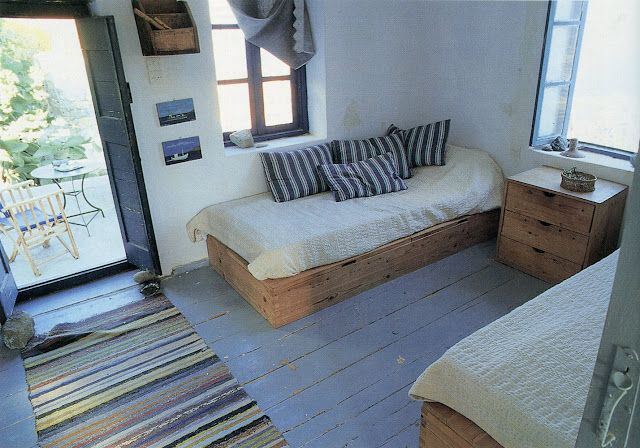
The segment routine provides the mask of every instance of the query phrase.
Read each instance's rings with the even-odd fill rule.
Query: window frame
[[[251,131],[255,142],[261,142],[280,138],[291,137],[309,133],[307,101],[306,70],[305,66],[291,71],[290,75],[268,76],[262,76],[260,47],[245,40],[247,72],[247,77],[227,80],[217,80],[216,85],[242,84],[247,82],[249,91],[249,107],[252,126]],[[262,85],[264,82],[290,80],[291,86],[292,113],[293,123],[269,126],[265,125],[265,115]],[[212,30],[239,29],[238,24],[212,24]],[[224,146],[232,146],[229,136],[233,131],[223,132]]]
[[[555,17],[558,1],[554,0],[549,0],[548,5],[544,40],[538,80],[536,99],[530,141],[530,146],[540,146],[551,142],[556,136],[540,136],[539,131],[541,114],[545,91],[545,88],[550,87],[564,85],[568,87],[566,106],[560,135],[566,137],[569,120],[572,106],[572,102],[584,28],[587,12],[588,1],[582,1],[581,14],[577,20],[573,20],[555,21]],[[575,51],[572,64],[571,74],[568,80],[564,81],[547,81],[547,73],[552,44],[551,46],[554,29],[559,26],[571,26],[574,25],[578,27]]]
[[[579,20],[555,22],[555,16],[558,0],[549,0],[548,5],[544,40],[536,93],[537,92],[530,139],[530,146],[539,147],[549,143],[553,140],[554,136],[540,137],[538,133],[545,87],[556,84],[561,85],[566,83],[569,87],[567,97],[567,101],[561,135],[566,137],[572,106],[573,94],[587,12],[588,1],[583,0],[581,14]],[[575,23],[578,27],[578,32],[570,82],[547,83],[546,78],[551,48],[551,41],[553,37],[553,30],[556,25],[566,25]],[[612,157],[618,159],[629,160],[633,152],[592,143],[581,141],[579,149]]]

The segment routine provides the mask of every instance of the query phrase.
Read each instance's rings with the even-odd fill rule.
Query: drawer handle
[[[547,227],[553,225],[549,223],[541,220],[539,220],[539,223],[543,226]]]
[[[544,191],[543,193],[545,197],[552,198],[556,196],[556,194],[555,193],[551,193],[551,192]]]
[[[540,254],[545,253],[545,251],[537,248],[532,248],[535,252]]]

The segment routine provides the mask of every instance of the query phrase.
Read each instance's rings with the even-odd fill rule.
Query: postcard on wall
[[[199,136],[194,136],[170,141],[162,142],[163,152],[166,166],[187,161],[200,159],[202,158]]]
[[[166,126],[189,121],[194,121],[196,118],[194,106],[192,97],[191,98],[183,99],[166,102],[158,103],[156,105],[160,126]]]

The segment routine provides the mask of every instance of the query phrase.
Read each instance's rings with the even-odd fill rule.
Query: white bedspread
[[[248,269],[258,279],[289,277],[308,269],[352,257],[439,223],[464,215],[487,211],[501,206],[503,186],[503,176],[499,167],[486,152],[449,146],[446,166],[415,168],[413,177],[407,180],[408,190],[367,198],[360,198],[338,203],[334,201],[332,192],[328,192],[277,204],[269,192],[210,206],[199,212],[187,225],[187,232],[192,241],[203,240],[209,233],[248,261]]]
[[[410,390],[410,394],[414,399],[441,402],[475,422],[505,448],[533,448],[574,447],[593,371],[610,297],[618,256],[616,252],[603,260],[550,289],[503,317],[466,338],[450,349],[437,361],[426,369]]]

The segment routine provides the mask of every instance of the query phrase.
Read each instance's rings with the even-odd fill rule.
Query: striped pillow
[[[446,161],[446,144],[451,120],[446,120],[417,127],[404,131],[392,124],[387,131],[387,135],[402,135],[404,139],[404,143],[407,153],[408,162],[411,167],[437,165],[445,165]]]
[[[325,180],[318,174],[317,166],[333,163],[329,143],[303,149],[285,152],[264,152],[260,153],[265,175],[275,201],[283,202],[329,190]]]
[[[339,202],[354,198],[373,196],[407,189],[406,184],[399,175],[396,159],[393,153],[389,152],[361,161],[344,164],[328,164],[319,166],[318,169],[334,193],[335,200]]]
[[[400,135],[404,143],[405,134],[405,131],[402,129],[398,127],[393,124],[391,124],[388,128],[386,134],[387,136],[391,135],[396,134]]]
[[[401,135],[390,135],[388,136],[372,138],[364,140],[334,140],[331,144],[335,161],[342,164],[365,160],[373,157],[379,155],[389,152],[395,156],[400,177],[404,179],[411,177],[411,173],[405,150],[403,141]]]

